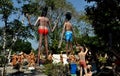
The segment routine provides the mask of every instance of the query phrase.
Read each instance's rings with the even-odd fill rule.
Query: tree
[[[6,36],[6,30],[8,26],[8,21],[7,23],[9,15],[12,13],[13,7],[12,2],[9,0],[5,0],[7,1],[0,0],[0,6],[1,4],[0,10],[0,14],[2,14],[1,20],[2,19],[3,19],[5,26],[3,30],[2,35],[3,37],[0,38],[3,40],[2,50],[3,48],[3,55],[5,55],[6,45],[6,38],[7,34]],[[4,76],[5,74],[5,70],[6,62],[4,60],[3,64],[4,62],[3,75]],[[5,56],[4,58],[6,59]]]
[[[0,0],[0,6],[1,4],[0,10],[0,14],[2,14],[1,20],[2,19],[3,19],[5,26],[3,29],[5,30],[3,30],[1,35],[4,37],[2,37],[3,43],[3,49],[5,53],[6,43],[6,35],[7,37],[6,33],[8,25],[8,21],[7,23],[9,17],[12,12],[13,8],[12,2],[10,0],[2,1]]]
[[[6,26],[2,25],[0,26],[2,26],[0,30],[1,32],[0,37],[1,41],[1,45],[2,45],[4,50],[7,49],[11,49],[17,39],[22,39],[33,38],[33,37],[31,33],[32,29],[31,31],[31,27],[27,26],[24,25],[24,16],[23,19],[21,20],[19,20],[23,17],[20,16],[22,15],[21,12],[22,14],[20,7],[16,8],[18,7],[15,7],[15,5],[13,5],[14,0],[13,3],[11,0],[7,0],[5,1],[0,1],[1,9],[0,7],[1,21],[3,21],[5,25]],[[13,14],[15,16],[17,16],[15,18],[10,16]]]
[[[120,5],[119,7],[120,1],[118,0],[110,0],[112,1],[106,0],[87,0],[85,1],[90,2],[94,1],[96,3],[92,5],[94,6],[88,6],[86,9],[86,14],[88,17],[92,22],[92,26],[94,27],[95,33],[99,38],[100,39],[104,42],[104,47],[107,48],[108,51],[109,47],[111,47],[117,50],[119,50],[120,49],[119,44],[120,46],[120,38],[119,40],[120,34],[119,36],[120,28],[120,15],[119,11],[120,9]]]

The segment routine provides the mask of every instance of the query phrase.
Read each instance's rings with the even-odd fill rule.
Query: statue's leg
[[[45,37],[45,47],[46,53],[46,57],[48,57],[48,38],[46,34]]]
[[[39,65],[40,56],[40,52],[42,45],[42,34],[40,34],[39,39],[38,52],[37,64]]]
[[[70,44],[70,51],[73,51],[73,46],[71,41]]]
[[[69,50],[68,46],[68,42],[66,42],[66,54],[68,57],[68,50]]]

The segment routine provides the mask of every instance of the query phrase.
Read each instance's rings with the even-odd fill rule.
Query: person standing
[[[50,22],[48,18],[46,17],[47,13],[48,7],[44,7],[42,11],[40,18],[39,16],[34,25],[34,26],[38,24],[38,30],[39,36],[39,40],[38,53],[38,57],[37,62],[39,65],[40,56],[40,52],[42,45],[42,40],[44,36],[45,45],[46,53],[46,59],[48,56],[48,35],[49,29],[48,28],[50,25]],[[50,28],[50,30],[52,30],[51,27]]]
[[[70,72],[71,76],[77,76],[77,65],[75,56],[72,51],[69,56],[70,60],[70,65],[69,63],[70,67]]]
[[[72,16],[71,15],[70,11],[69,13],[68,11],[65,15],[66,19],[65,17],[65,22],[63,28],[61,36],[61,40],[58,46],[58,48],[60,48],[62,43],[62,39],[65,32],[66,47],[66,54],[68,55],[69,50],[72,51],[73,51],[72,43],[73,33],[73,27],[70,21]],[[69,48],[70,45],[70,50]]]
[[[81,68],[84,68],[85,76],[87,73],[87,69],[86,62],[86,58],[85,58],[88,51],[88,48],[85,48],[85,52],[84,49],[81,45],[80,50],[78,54],[79,58],[80,70],[80,76],[83,76],[82,72],[83,74],[83,69]]]

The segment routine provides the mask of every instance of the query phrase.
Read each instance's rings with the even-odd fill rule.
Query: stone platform
[[[30,70],[26,68],[24,68],[19,71],[15,69],[12,68],[14,67],[8,66],[6,68],[6,76],[48,76],[44,74],[43,71],[43,66],[37,66],[37,68],[33,70]],[[2,76],[3,68],[4,67],[0,67],[0,76]]]

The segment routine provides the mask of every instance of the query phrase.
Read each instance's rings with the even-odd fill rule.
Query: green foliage
[[[119,24],[120,20],[120,12],[119,14],[120,5],[119,7],[120,1],[118,0],[110,0],[112,1],[106,0],[87,0],[85,1],[92,2],[92,1],[96,2],[96,6],[95,4],[92,6],[88,6],[86,9],[86,14],[91,21],[92,21],[92,25],[95,31],[95,32],[97,35],[98,36],[102,39],[103,42],[104,40],[104,47],[108,47],[111,46],[117,50],[120,48],[120,47],[116,45],[120,45],[120,40],[119,38],[120,36],[118,32],[120,32],[120,22]]]
[[[56,10],[60,8],[65,9],[73,10],[74,9],[71,4],[72,3],[69,3],[65,0],[45,0],[46,5],[51,7],[52,10]]]
[[[5,66],[3,65],[6,64],[8,60],[5,56],[1,55],[0,58],[0,67],[1,67]]]
[[[12,22],[8,23],[8,26],[6,27],[6,31],[5,31],[7,36],[6,37],[6,48],[12,48],[10,47],[14,46],[14,42],[18,39],[24,39],[22,40],[26,39],[25,40],[28,38],[33,38],[33,34],[32,36],[30,27],[26,26],[23,26],[21,22],[18,20],[16,19]],[[3,43],[3,41],[0,42]],[[3,31],[2,32],[3,34]],[[2,35],[1,34],[1,36],[2,36]]]
[[[106,63],[106,60],[108,60],[104,57],[99,57],[98,59],[100,63]]]
[[[50,76],[54,75],[55,76],[61,75],[59,76],[66,76],[66,75],[68,72],[68,65],[63,65],[59,63],[54,63],[56,64],[46,64],[45,67],[45,71],[44,71],[46,75]]]
[[[24,4],[24,6],[22,8],[24,14],[29,13],[29,14],[33,14],[33,13],[38,11],[39,9],[38,8],[38,4],[37,3],[34,3],[30,4]]]
[[[85,12],[80,12],[80,16],[79,17],[78,22],[81,21],[83,21],[87,23],[87,24],[91,24],[91,20],[89,18],[86,14]]]
[[[24,53],[29,54],[31,51],[32,50],[31,43],[27,41],[21,40],[17,40],[14,47],[12,48],[14,52],[18,52],[16,51],[20,52],[23,51]]]
[[[0,14],[3,14],[3,18],[7,19],[10,14],[12,13],[13,7],[13,2],[12,4],[11,0],[0,0],[0,6],[1,4],[0,9]]]

